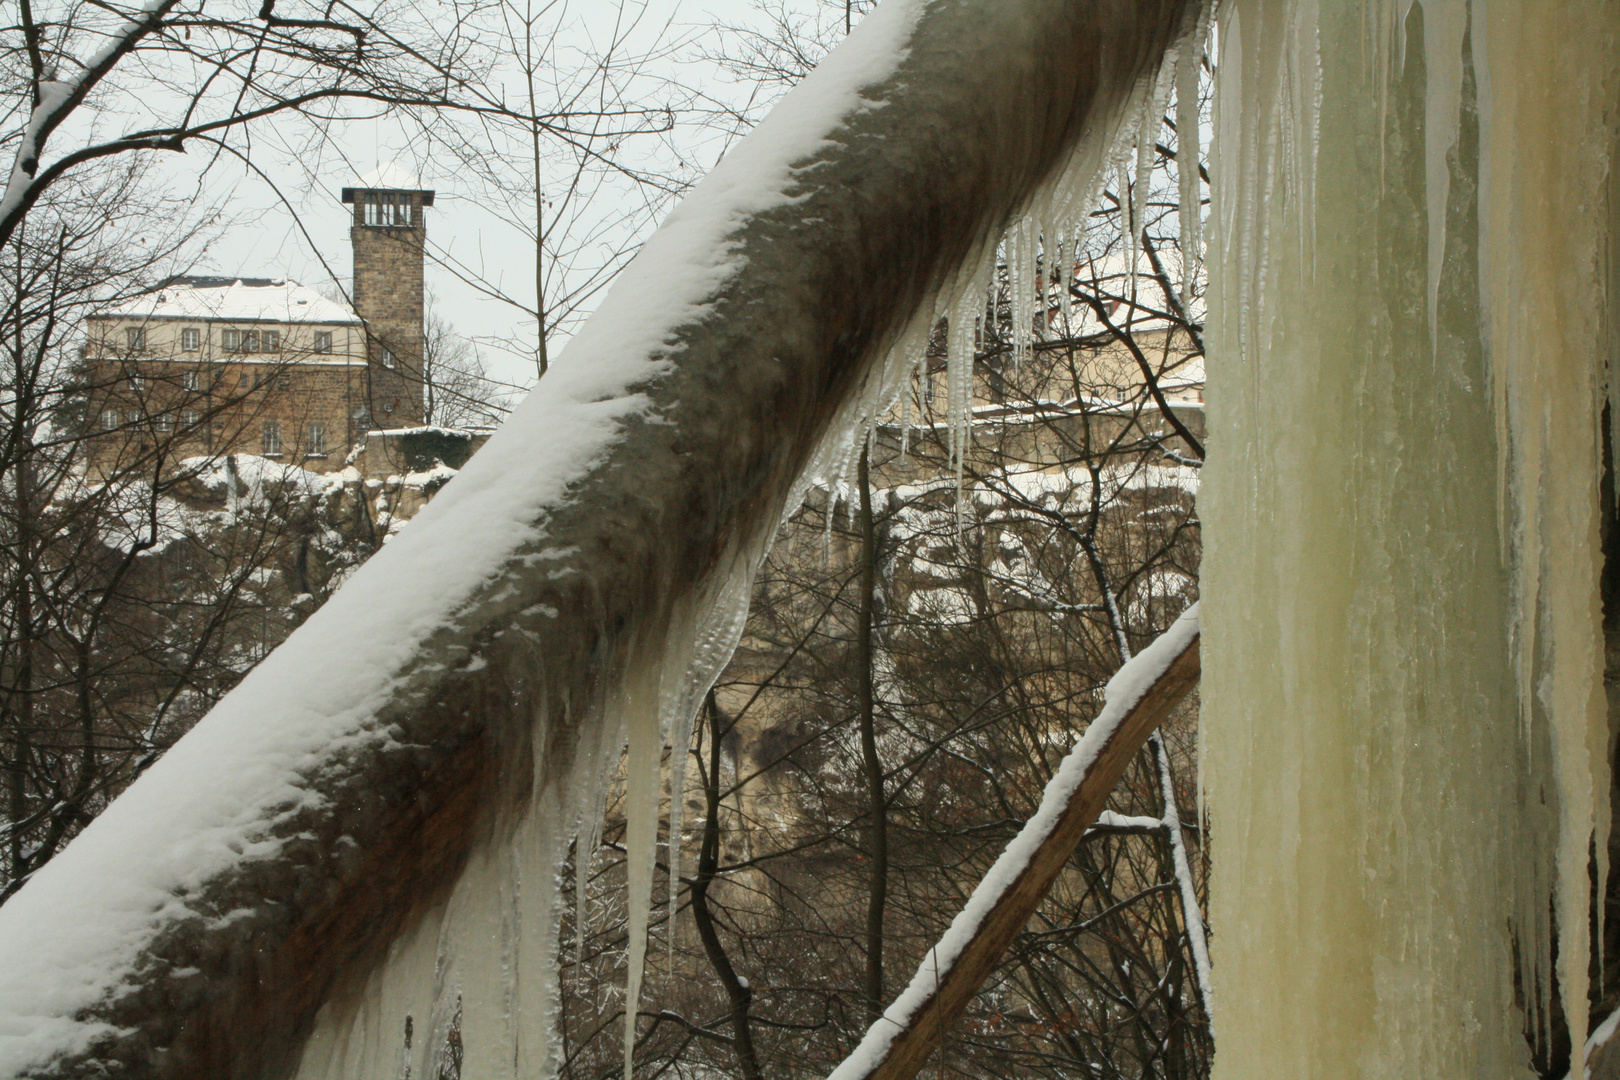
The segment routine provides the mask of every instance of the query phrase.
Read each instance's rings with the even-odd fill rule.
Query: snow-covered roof
[[[98,316],[116,318],[178,319],[234,321],[269,321],[286,323],[359,324],[361,320],[351,310],[298,283],[289,280],[217,277],[187,277],[174,279],[162,287],[99,311]]]
[[[405,190],[419,190],[421,186],[419,178],[408,170],[394,162],[387,162],[381,164],[358,179],[356,187],[363,189],[386,190],[390,189]]]

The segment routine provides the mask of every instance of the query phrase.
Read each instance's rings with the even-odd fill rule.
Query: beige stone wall
[[[425,343],[423,330],[424,302],[423,256],[426,228],[421,192],[396,192],[397,197],[412,199],[412,226],[365,225],[364,192],[354,199],[354,218],[350,233],[354,265],[353,294],[356,310],[370,331],[371,421],[378,427],[405,427],[422,423],[424,412],[422,374]]]
[[[90,466],[103,473],[115,471],[162,447],[167,458],[238,452],[261,454],[320,472],[341,467],[358,434],[366,429],[367,381],[363,334],[359,325],[207,322],[197,320],[100,318],[92,320],[85,364],[87,428],[93,433],[88,443]],[[267,330],[280,335],[277,351],[225,352],[221,340],[226,329],[257,332],[262,351]],[[314,353],[316,331],[332,333],[331,352]],[[196,349],[184,349],[186,329],[197,331]],[[141,331],[132,350],[128,330]]]

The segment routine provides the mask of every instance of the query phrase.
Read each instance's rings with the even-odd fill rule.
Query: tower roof
[[[421,190],[419,178],[408,170],[394,162],[385,162],[360,177],[356,186],[363,189],[380,190]]]
[[[354,187],[341,188],[341,201],[346,204],[354,203],[357,191],[403,191],[419,193],[422,197],[420,201],[422,206],[433,206],[435,190],[421,188],[418,176],[394,162],[385,162],[358,178]]]

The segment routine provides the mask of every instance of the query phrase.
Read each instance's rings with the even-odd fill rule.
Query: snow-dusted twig
[[[1213,1000],[1207,939],[1202,913],[1193,880],[1182,829],[1170,767],[1168,749],[1161,735],[1155,732],[1149,740],[1164,803],[1163,822],[1172,852],[1173,867],[1181,901],[1186,932],[1194,961],[1195,982],[1206,1017],[1212,1017]]]
[[[148,0],[139,13],[111,35],[107,44],[90,59],[79,73],[51,79],[46,72],[36,73],[34,88],[35,102],[21,136],[16,156],[0,199],[0,244],[5,242],[37,198],[48,177],[61,171],[63,164],[59,162],[41,175],[40,161],[47,140],[100,82],[145,36],[153,32],[179,0]],[[148,140],[132,143],[129,148],[153,143]]]
[[[1108,684],[1105,705],[1045,789],[1041,805],[993,865],[938,944],[931,950],[906,989],[871,1027],[853,1053],[831,1074],[829,1080],[910,1080],[959,1016],[1055,881],[1080,839],[1099,817],[1105,802],[1129,763],[1157,727],[1194,686],[1199,677],[1198,620],[1196,603],[1147,648],[1126,663]]]

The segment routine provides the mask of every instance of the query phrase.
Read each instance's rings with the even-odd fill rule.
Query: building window
[[[126,411],[126,423],[131,426],[136,426],[140,425],[143,418],[141,412],[135,409],[131,409]]]
[[[260,332],[256,330],[239,330],[227,329],[222,332],[222,347],[226,352],[259,353],[261,340]],[[279,331],[266,331],[265,336],[268,351],[279,347]]]
[[[168,435],[172,433],[174,428],[174,422],[172,417],[167,415],[162,415],[155,418],[154,423],[155,430],[161,435]]]
[[[369,226],[396,227],[407,227],[411,225],[412,207],[409,194],[393,192],[368,192],[364,197],[364,223]]]
[[[329,354],[332,350],[332,331],[316,331],[314,335],[314,352],[318,354]]]
[[[263,425],[262,442],[262,452],[264,456],[276,456],[282,453],[280,426],[278,421],[265,421]]]
[[[396,368],[397,364],[397,360],[394,352],[389,347],[383,347],[382,352],[382,365],[387,369],[392,370]]]
[[[109,431],[116,430],[119,425],[119,416],[117,410],[109,409],[102,414],[101,418],[102,426]]]
[[[325,456],[326,449],[324,423],[308,423],[306,428],[305,451],[306,455],[319,456]]]
[[[187,410],[180,413],[180,423],[183,430],[191,430],[197,428],[200,422],[200,412],[193,410]]]
[[[182,389],[186,391],[197,391],[199,388],[199,373],[194,370],[187,371],[182,374]]]
[[[142,376],[131,376],[129,380],[129,390],[132,395],[138,396],[144,396],[148,386],[147,379]]]
[[[127,349],[129,353],[136,353],[145,352],[146,346],[145,329],[140,327],[129,327],[125,329]]]
[[[182,350],[188,352],[197,352],[200,347],[200,334],[197,328],[186,328],[181,331]]]

